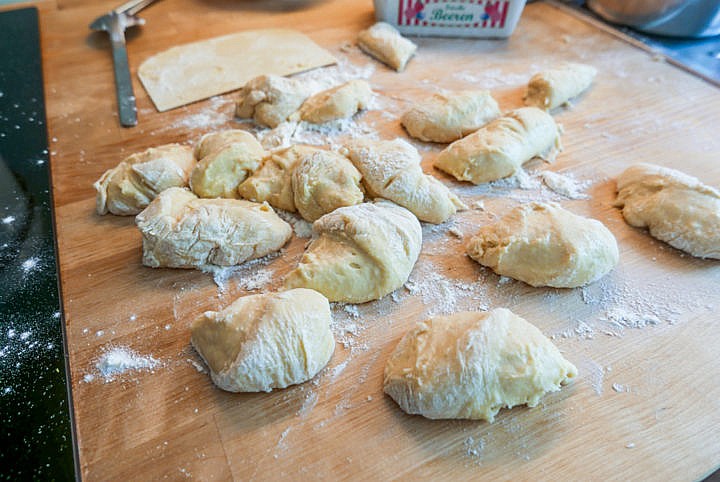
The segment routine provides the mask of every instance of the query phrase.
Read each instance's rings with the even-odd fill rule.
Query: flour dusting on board
[[[142,356],[131,349],[123,346],[118,346],[107,349],[99,358],[94,365],[99,375],[107,382],[113,381],[116,377],[131,371],[153,370],[161,365],[159,361],[150,355]],[[94,381],[96,377],[94,373],[87,373],[82,381],[89,382]]]

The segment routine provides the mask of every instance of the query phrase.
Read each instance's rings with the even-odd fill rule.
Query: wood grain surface
[[[358,118],[385,139],[404,135],[397,119],[407,105],[439,89],[489,88],[504,110],[520,106],[523,86],[533,72],[563,60],[589,62],[600,70],[594,87],[571,108],[558,110],[555,117],[564,127],[564,151],[551,166],[535,160],[527,166],[531,174],[548,168],[588,182],[589,199],[567,200],[537,185],[529,189],[473,187],[453,181],[430,167],[441,146],[421,144],[424,168],[454,189],[469,204],[484,200],[485,210],[469,209],[444,227],[424,226],[425,247],[411,279],[416,289],[399,289],[395,296],[357,307],[358,319],[342,306],[335,307],[336,335],[342,338],[327,369],[312,382],[267,394],[233,394],[220,391],[196,367],[200,360],[189,345],[189,327],[196,314],[225,306],[244,293],[242,276],[230,279],[220,291],[209,274],[197,271],[144,268],[140,261],[140,236],[131,217],[97,216],[92,182],[130,153],[167,142],[192,142],[205,132],[239,125],[232,120],[232,94],[158,114],[134,74],[140,125],[130,129],[119,128],[107,38],[86,29],[90,21],[115,3],[66,0],[40,4],[53,185],[61,277],[82,477],[86,480],[148,480],[193,478],[199,480],[357,479],[510,480],[691,480],[703,477],[720,465],[720,334],[716,312],[720,305],[720,262],[691,258],[626,225],[613,205],[616,175],[631,163],[643,161],[677,168],[720,186],[720,91],[544,3],[528,5],[512,38],[502,41],[417,38],[418,54],[400,75],[343,45],[374,20],[370,1],[162,0],[141,13],[148,25],[129,35],[128,48],[133,74],[144,59],[171,46],[252,28],[290,27],[299,29],[351,65],[376,67],[370,79],[381,107]],[[382,367],[398,340],[413,323],[436,311],[506,306],[538,326],[581,371],[578,380],[535,407],[504,410],[494,424],[472,421],[433,421],[403,414],[382,392]],[[587,288],[574,290],[537,289],[499,277],[464,256],[464,243],[481,226],[519,203],[534,199],[554,199],[574,212],[602,220],[618,239],[621,262],[609,276]],[[105,382],[94,365],[105,349],[121,345],[161,361],[155,370],[130,372]],[[274,276],[265,289],[274,289],[298,259],[307,240],[294,237],[281,256],[243,271],[247,279],[265,270]],[[447,230],[452,226],[465,237],[461,239]]]

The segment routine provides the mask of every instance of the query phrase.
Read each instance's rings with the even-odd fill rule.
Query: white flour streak
[[[151,370],[159,366],[160,362],[151,356],[142,356],[127,347],[113,347],[104,352],[95,364],[95,367],[106,382],[111,381],[117,376],[125,373],[129,371],[146,370]],[[94,379],[93,376],[90,380]]]

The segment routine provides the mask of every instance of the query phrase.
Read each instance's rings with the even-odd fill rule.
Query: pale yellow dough
[[[417,218],[409,211],[389,201],[381,200],[372,203],[365,203],[338,209],[318,219],[313,225],[315,237],[301,259],[299,266],[288,274],[284,284],[288,288],[303,287],[317,290],[333,301],[360,303],[378,299],[400,287],[406,282],[420,252],[422,240],[422,230]]]
[[[392,141],[371,141],[359,140],[351,142],[343,151],[362,174],[363,183],[370,198],[378,197],[388,199],[408,209],[422,221],[438,224],[444,222],[457,211],[468,208],[446,186],[432,176],[424,174],[420,165],[421,158],[417,150],[407,142],[399,138]]]
[[[534,107],[524,107],[511,112],[491,122],[475,132],[451,144],[439,154],[435,162],[435,167],[453,176],[459,180],[479,184],[492,181],[513,175],[519,170],[524,163],[535,157],[551,158],[560,147],[558,126],[550,115],[543,111]]]
[[[416,51],[417,47],[414,43],[402,36],[392,25],[384,22],[378,22],[369,28],[360,32],[358,36],[358,45],[361,50],[399,72],[404,70],[409,60]]]
[[[635,227],[648,228],[652,236],[696,257],[720,259],[720,191],[704,184],[697,179],[679,171],[650,164],[640,163],[627,169],[617,179],[618,196],[615,205],[622,208],[622,213],[627,223]]]
[[[533,202],[516,207],[496,222],[482,227],[477,235],[471,239],[467,246],[467,254],[479,263],[492,269],[498,274],[521,280],[533,286],[547,286],[559,288],[571,288],[586,285],[600,278],[612,270],[619,260],[619,253],[616,241],[611,232],[599,221],[578,216],[562,208],[556,203],[539,203]]]
[[[372,91],[369,84],[363,80],[352,80],[341,85],[318,93],[308,98],[301,107],[299,113],[301,120],[311,123],[318,124],[351,117],[359,111],[367,108],[372,96]]]
[[[240,91],[236,106],[236,116],[243,118],[253,118],[256,123],[274,128],[286,121],[297,111],[310,94],[307,88],[299,81],[274,75],[264,75],[255,78],[248,82]]]
[[[142,234],[143,242],[143,264],[150,267],[196,268],[208,265],[231,266],[278,251],[291,237],[292,227],[276,215],[270,206],[242,200],[228,199],[207,199],[199,198],[189,191],[181,188],[171,188],[164,191],[142,212],[136,218],[136,223]]]
[[[524,99],[526,105],[549,110],[567,103],[571,99],[579,95],[590,87],[598,71],[593,66],[576,63],[567,63],[557,68],[535,74],[529,81]]]
[[[167,144],[130,155],[114,168],[108,170],[93,185],[97,193],[96,198],[96,208],[98,213],[102,215],[109,213],[117,215],[135,215],[141,211],[162,191],[171,187],[182,187],[187,186],[190,174],[196,163],[191,148],[177,144]]]
[[[310,380],[328,363],[334,350],[335,342],[330,328],[331,314],[328,300],[316,291],[304,289],[297,289],[278,293],[268,293],[241,297],[220,312],[208,311],[198,317],[193,324],[191,332],[191,343],[209,366],[212,380],[219,388],[233,392],[268,392],[277,388],[283,388]]]
[[[218,197],[235,199],[240,197],[237,191],[238,185],[257,169],[266,152],[252,134],[243,130],[236,129],[211,133],[203,136],[196,146],[195,155],[199,161],[192,173],[190,179],[190,188],[197,196],[205,198],[214,198]]]
[[[443,143],[453,142],[477,130],[501,114],[497,103],[491,96],[489,91],[481,90],[475,90],[444,94],[435,94],[429,99],[411,107],[401,118],[401,123],[412,137],[424,141]]]
[[[500,308],[487,312],[466,312],[438,317],[419,323],[401,339],[385,366],[384,390],[407,414],[418,414],[431,419],[482,419],[492,422],[501,408],[521,405],[536,406],[544,394],[558,390],[577,376],[577,370],[536,327],[507,309]]]

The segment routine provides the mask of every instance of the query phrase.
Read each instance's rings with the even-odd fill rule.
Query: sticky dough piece
[[[526,105],[549,110],[567,103],[571,99],[579,95],[590,87],[597,73],[593,66],[576,63],[568,63],[555,69],[549,70],[535,74],[529,81],[524,99]]]
[[[193,324],[191,332],[191,343],[209,367],[212,380],[219,388],[232,392],[267,392],[310,380],[328,363],[334,350],[335,342],[330,328],[331,314],[328,300],[315,290],[297,289],[283,292],[258,294],[239,298],[220,312],[208,311],[198,317]]]
[[[190,186],[193,192],[200,197],[207,198],[219,197],[236,199],[240,196],[237,191],[238,185],[257,169],[266,152],[252,134],[243,130],[228,130],[209,134],[202,137],[195,148],[195,156],[199,160],[190,177]]]
[[[446,186],[432,176],[424,174],[420,165],[421,157],[414,147],[402,139],[396,139],[392,141],[354,141],[343,150],[362,175],[364,186],[370,198],[378,197],[388,199],[408,209],[422,221],[438,224],[444,222],[458,210],[468,208]]]
[[[164,191],[142,212],[136,218],[136,223],[142,234],[143,242],[143,264],[150,267],[196,268],[208,265],[231,266],[278,251],[291,236],[292,228],[267,205],[232,199],[199,199],[190,191],[180,188],[171,188]]]
[[[286,288],[304,287],[318,290],[331,301],[361,303],[378,299],[400,287],[406,282],[419,254],[422,241],[421,227],[416,217],[409,211],[389,201],[381,200],[374,203],[365,203],[338,209],[318,219],[313,225],[315,237],[304,254],[297,268],[290,272],[285,281]]]
[[[372,92],[368,83],[363,80],[352,80],[341,85],[318,93],[308,98],[300,108],[299,115],[302,120],[311,123],[318,124],[340,119],[349,118],[359,111],[366,108],[372,97]]]
[[[480,184],[511,176],[519,170],[524,163],[535,157],[552,157],[554,149],[560,149],[558,126],[550,115],[543,111],[534,107],[524,107],[509,113],[493,121],[470,135],[451,144],[439,154],[435,162],[435,167],[453,176],[459,180]]]
[[[623,216],[627,223],[634,227],[647,228],[652,236],[696,257],[720,259],[720,191],[704,184],[696,178],[676,170],[649,164],[641,163],[626,169],[617,179],[618,196],[614,206],[621,207]]]
[[[476,90],[474,91],[463,91],[447,94],[435,94],[429,99],[414,106],[402,116],[401,123],[412,137],[423,141],[445,143],[453,142],[475,131],[501,114],[497,103],[491,96],[489,91]]]
[[[611,232],[599,221],[578,216],[562,208],[557,203],[541,203],[533,202],[516,207],[496,222],[482,227],[467,245],[467,253],[471,258],[499,274],[523,281],[533,286],[547,286],[559,288],[571,288],[586,285],[602,277],[613,269],[619,258],[617,243]]]
[[[253,118],[256,123],[273,128],[284,122],[297,111],[310,94],[309,90],[299,81],[274,75],[264,75],[255,78],[248,82],[240,91],[236,104],[236,116],[242,118]]]
[[[416,51],[417,47],[414,43],[402,36],[399,31],[389,24],[384,22],[378,22],[369,28],[360,32],[358,36],[358,45],[360,49],[381,62],[400,72],[404,70],[409,60]]]
[[[464,312],[420,322],[402,338],[390,357],[385,367],[384,390],[407,414],[418,414],[431,419],[482,419],[492,422],[501,408],[521,405],[536,406],[544,394],[558,390],[577,376],[577,370],[535,326],[506,309],[500,308],[487,312]]]
[[[177,144],[167,144],[130,155],[114,168],[108,170],[93,185],[96,191],[96,207],[98,214],[135,215],[144,209],[160,192],[171,187],[182,187],[187,186],[190,174],[196,163],[191,148]]]

